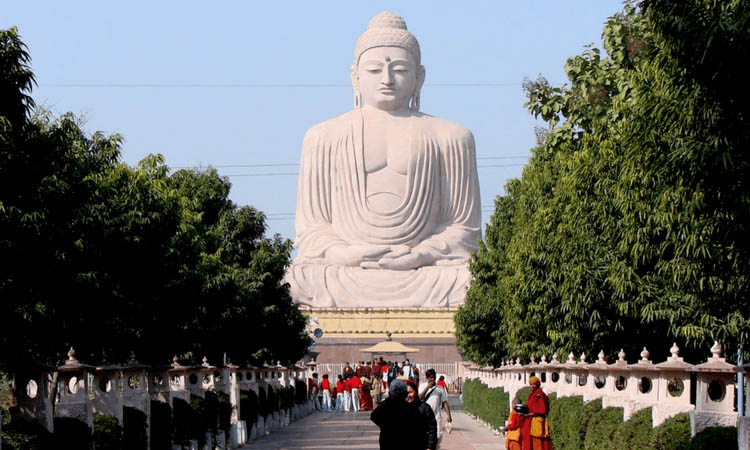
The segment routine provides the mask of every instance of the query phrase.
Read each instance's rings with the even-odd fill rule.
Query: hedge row
[[[548,417],[551,437],[556,450],[615,450],[625,448],[642,448],[660,450],[704,450],[721,448],[729,450],[737,448],[737,430],[733,427],[713,427],[705,429],[691,440],[690,435],[690,422],[687,413],[679,414],[670,418],[655,429],[652,425],[652,410],[648,408],[637,412],[627,421],[623,421],[623,408],[602,408],[601,400],[584,403],[581,397],[566,397],[558,398],[553,393],[550,397],[551,403]],[[464,384],[463,397],[463,408],[494,427],[502,425],[507,419],[509,412],[509,395],[500,388],[490,388],[477,380],[469,380]],[[530,393],[529,387],[518,391],[517,396],[524,404]]]
[[[489,388],[478,380],[470,379],[464,383],[462,396],[463,408],[485,422],[489,423],[493,428],[503,425],[507,419],[509,414],[509,395],[501,388]]]

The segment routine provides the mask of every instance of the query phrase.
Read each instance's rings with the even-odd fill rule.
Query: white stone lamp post
[[[575,395],[582,395],[584,402],[590,401],[591,385],[592,378],[589,373],[589,367],[590,365],[587,360],[587,356],[584,351],[580,357],[580,359],[573,370],[575,375],[575,382],[574,391]]]
[[[15,374],[15,390],[16,408],[11,409],[13,416],[28,422],[37,422],[49,431],[53,432],[53,408],[49,399],[50,383],[50,374],[54,371],[53,367],[42,365],[32,361],[22,365],[21,369]]]
[[[587,392],[584,396],[584,401],[590,401],[596,399],[603,398],[606,394],[607,385],[614,383],[614,379],[608,376],[609,374],[609,366],[605,358],[605,354],[602,349],[597,356],[597,360],[588,366],[589,374],[588,387]]]
[[[72,346],[68,353],[68,358],[63,365],[57,368],[59,375],[58,387],[59,401],[55,408],[55,417],[61,417],[74,418],[86,423],[93,431],[93,413],[89,396],[89,374],[96,369],[92,366],[83,364],[75,358],[76,354]]]
[[[167,371],[168,377],[169,399],[170,407],[173,407],[173,399],[176,398],[180,399],[188,403],[190,399],[190,394],[187,385],[188,382],[187,377],[189,368],[180,364],[176,355],[174,357],[171,366]]]
[[[121,367],[113,365],[104,365],[96,368],[93,380],[93,387],[94,396],[91,401],[93,413],[106,415],[106,414],[115,416],[121,425],[123,422],[123,409],[121,393],[122,389],[122,381],[120,375]]]
[[[686,362],[679,356],[679,347],[674,343],[670,349],[671,356],[666,361],[655,365],[659,371],[657,382],[658,406],[653,407],[652,420],[653,426],[658,426],[668,418],[683,412],[691,411],[695,407],[690,403],[691,383],[691,372],[694,366]]]
[[[560,365],[561,370],[560,371],[561,380],[560,385],[558,388],[558,396],[563,397],[578,395],[576,387],[578,381],[576,377],[577,364],[575,356],[573,352],[570,352],[567,360],[565,363]]]
[[[151,399],[165,403],[170,403],[169,397],[170,397],[169,375],[168,371],[172,367],[168,365],[162,365],[160,366],[154,366],[148,369],[147,375],[148,379],[148,391]]]
[[[554,393],[558,393],[564,381],[561,372],[562,364],[558,360],[558,355],[556,351],[552,356],[552,360],[547,364],[546,369],[548,375],[547,378],[546,384],[544,384],[545,391],[549,394]],[[543,355],[543,360],[547,359]]]
[[[658,401],[658,393],[655,385],[659,374],[658,370],[649,359],[650,354],[645,346],[640,354],[641,358],[637,363],[629,365],[630,369],[630,383],[637,387],[637,391],[631,401],[625,403],[624,408],[624,420],[628,419],[636,412],[642,409],[656,405]]]
[[[214,389],[215,390],[220,390],[220,386],[217,386],[217,381],[223,385],[225,377],[219,371],[217,367],[212,365],[208,362],[207,357],[204,357],[199,368],[200,372],[200,385],[203,391]]]
[[[204,367],[201,365],[191,365],[185,369],[185,375],[186,389],[189,393],[188,402],[190,397],[196,397],[205,398],[205,394],[203,386],[203,375],[202,371]]]
[[[630,367],[625,358],[626,354],[622,348],[617,356],[619,357],[615,362],[609,365],[608,379],[605,388],[606,394],[602,400],[602,408],[613,407],[624,407],[628,403],[630,399],[636,398],[638,391],[638,384],[631,382],[631,372]]]
[[[145,421],[147,441],[150,440],[150,421],[151,407],[147,373],[148,366],[143,365],[136,361],[134,355],[128,364],[122,367],[122,378],[123,382],[122,393],[122,401],[123,407],[132,408],[145,414]]]
[[[695,409],[690,413],[691,421],[691,434],[695,435],[708,426],[736,426],[737,420],[737,413],[733,410],[735,392],[731,387],[734,380],[734,366],[726,362],[725,358],[721,357],[722,349],[721,345],[717,340],[711,348],[712,355],[706,363],[695,366],[696,378],[696,402]]]
[[[292,379],[291,374],[291,369],[287,368],[282,365],[280,361],[277,361],[276,369],[277,373],[277,377],[280,385],[284,387],[288,387],[292,384],[291,379]]]

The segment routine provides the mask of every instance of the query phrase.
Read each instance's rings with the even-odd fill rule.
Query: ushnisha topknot
[[[392,46],[404,48],[412,54],[416,59],[416,64],[419,66],[421,62],[421,53],[419,45],[416,38],[408,29],[402,17],[392,12],[384,12],[377,15],[370,21],[367,29],[357,40],[354,51],[354,64],[357,65],[362,54],[367,50],[375,47]]]

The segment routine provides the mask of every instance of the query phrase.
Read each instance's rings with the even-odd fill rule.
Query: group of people
[[[318,374],[314,373],[308,381],[308,393],[316,410],[334,412],[365,411],[375,409],[387,393],[391,381],[397,377],[405,374],[412,379],[419,380],[419,369],[406,360],[402,363],[386,361],[381,357],[379,360],[361,361],[352,367],[350,363],[346,362],[341,374],[337,375],[335,382],[325,373],[320,380]]]
[[[401,362],[384,361],[382,357],[380,359],[356,364],[354,368],[347,362],[334,384],[326,373],[320,380],[315,372],[308,383],[308,389],[314,408],[321,411],[350,412],[373,410],[371,420],[380,427],[380,448],[404,448],[437,449],[445,429],[450,430],[452,418],[448,401],[447,386],[443,375],[438,378],[435,369],[428,369],[425,373],[425,380],[420,384],[420,370],[408,360]]]
[[[547,420],[550,405],[548,396],[542,391],[540,378],[533,376],[529,380],[531,390],[524,408],[518,396],[512,400],[513,406],[505,426],[499,429],[507,433],[505,446],[507,450],[551,450],[552,448]]]

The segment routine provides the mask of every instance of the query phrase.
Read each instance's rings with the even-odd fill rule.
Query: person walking
[[[321,409],[321,406],[318,397],[319,392],[320,388],[318,381],[318,373],[313,373],[312,377],[309,381],[309,395],[312,402],[313,410],[317,411]]]
[[[427,381],[419,386],[419,393],[420,399],[430,407],[435,417],[437,428],[437,434],[438,446],[442,436],[443,432],[441,411],[445,410],[446,414],[445,419],[448,424],[452,423],[452,417],[448,401],[447,392],[441,387],[436,384],[436,372],[432,367],[425,372],[425,376]]]
[[[338,375],[338,378],[336,384],[336,412],[344,412],[345,399],[344,390],[344,383],[342,375]]]
[[[373,407],[376,409],[381,402],[383,391],[383,382],[381,378],[381,373],[375,373],[372,379],[372,385],[371,392],[373,403]]]
[[[329,375],[325,373],[322,377],[321,385],[322,397],[322,409],[329,412],[332,410],[331,405],[331,392],[329,380]]]
[[[351,376],[345,374],[344,381],[344,411],[349,412],[352,406],[352,385]]]
[[[351,377],[351,387],[352,409],[355,413],[360,410],[360,397],[361,381],[355,372],[355,375]]]

